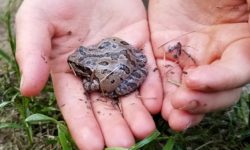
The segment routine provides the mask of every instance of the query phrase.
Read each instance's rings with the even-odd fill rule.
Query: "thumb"
[[[248,48],[250,47],[250,40],[248,39],[243,39],[245,40],[240,40],[228,46],[228,47],[219,60],[211,64],[201,66],[187,70],[187,74],[185,78],[184,76],[184,81],[188,87],[192,89],[205,91],[214,90],[223,90],[241,87],[242,86],[250,81],[250,52]]]
[[[41,18],[36,10],[25,9],[24,2],[16,16],[16,37],[17,45],[16,58],[22,74],[21,78],[20,89],[22,95],[27,96],[31,96],[38,95],[39,93],[45,85],[48,79],[49,73],[48,57],[51,46],[51,35],[49,30],[49,26],[45,19]]]

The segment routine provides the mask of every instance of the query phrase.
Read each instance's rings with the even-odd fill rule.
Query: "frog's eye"
[[[89,76],[90,73],[91,75],[91,71],[92,72],[90,68],[86,67],[76,64],[75,63],[75,68],[79,68],[78,69],[74,71],[80,76]]]
[[[101,44],[101,45],[97,48],[102,49],[109,47],[111,44],[111,43],[107,41],[102,43]]]

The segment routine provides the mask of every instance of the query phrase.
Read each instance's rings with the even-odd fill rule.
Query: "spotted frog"
[[[124,95],[126,95],[136,90],[142,84],[146,77],[148,72],[146,67],[147,59],[145,55],[138,49],[121,39],[114,37],[102,39],[99,43],[87,47],[81,46],[72,54],[68,58],[68,63],[70,67],[76,75],[83,79],[83,86],[85,90],[89,92],[94,91],[100,91],[103,95],[114,99]]]

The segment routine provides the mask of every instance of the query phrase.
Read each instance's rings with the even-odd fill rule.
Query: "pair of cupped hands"
[[[236,103],[240,95],[241,87],[250,81],[250,27],[248,22],[249,18],[249,0],[232,0],[224,1],[212,0],[208,1],[204,0],[173,0],[150,0],[148,9],[146,10],[141,0],[104,0],[100,1],[94,0],[52,0],[32,0],[34,1],[24,0],[17,14],[16,19],[17,50],[16,57],[22,73],[20,87],[21,93],[25,96],[38,95],[47,82],[50,73],[52,80],[58,105],[62,113],[74,140],[80,149],[102,149],[105,145],[109,147],[113,146],[128,147],[134,144],[135,140],[144,138],[155,130],[155,125],[151,115],[161,112],[162,116],[169,124],[172,129],[179,131],[184,130],[199,123],[206,113],[225,108]],[[133,93],[120,99],[121,114],[119,109],[113,109],[113,104],[102,101],[94,101],[101,95],[91,94],[89,98],[85,95],[81,80],[72,74],[67,63],[67,58],[75,49],[81,45],[87,46],[96,43],[106,37],[118,37],[143,50],[148,59],[149,74],[138,93]],[[196,60],[194,66],[184,62],[179,64],[167,54],[169,44],[161,45],[175,38],[188,48],[192,59]],[[173,80],[180,85],[173,84]]]

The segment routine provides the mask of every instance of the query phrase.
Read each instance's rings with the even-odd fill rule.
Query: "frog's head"
[[[87,66],[85,65],[84,60],[86,56],[85,50],[87,50],[87,48],[82,46],[80,46],[77,50],[68,57],[67,61],[71,69],[74,73],[76,75],[80,77],[90,77],[90,76],[92,73],[91,69]]]

